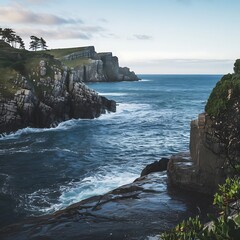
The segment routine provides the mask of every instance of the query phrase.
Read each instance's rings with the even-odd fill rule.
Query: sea
[[[33,128],[26,128],[0,138],[0,227],[20,221],[29,216],[35,216],[47,214],[66,207],[79,201],[95,195],[103,194],[122,185],[130,183],[140,176],[142,169],[147,165],[163,157],[168,157],[179,152],[189,151],[190,122],[204,111],[204,107],[211,91],[222,75],[138,75],[143,80],[130,82],[111,82],[89,83],[88,86],[104,96],[117,102],[117,113],[107,113],[96,119],[90,120],[75,119],[60,123],[56,128],[45,129]]]

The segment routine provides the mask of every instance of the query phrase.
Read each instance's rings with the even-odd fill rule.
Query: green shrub
[[[207,103],[205,107],[205,111],[210,115],[216,117],[217,117],[222,114],[223,114],[235,103],[238,98],[239,101],[240,95],[240,75],[238,74],[228,74],[223,76],[221,80],[218,82],[210,95]],[[231,90],[231,97],[230,99],[228,98],[229,94],[229,90]]]
[[[239,204],[240,194],[240,177],[232,179],[228,178],[224,184],[219,186],[219,192],[214,195],[214,200],[213,204],[218,208],[219,212],[219,217],[216,217],[209,215],[210,220],[212,221],[209,225],[205,227],[201,222],[198,216],[194,218],[190,218],[187,220],[179,224],[173,229],[168,232],[163,233],[160,237],[163,240],[227,240],[240,240],[240,208]]]

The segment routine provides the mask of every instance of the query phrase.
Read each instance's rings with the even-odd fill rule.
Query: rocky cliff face
[[[212,194],[217,190],[218,184],[223,183],[226,177],[234,175],[234,172],[240,160],[240,86],[240,77],[239,72],[240,60],[237,60],[234,68],[234,73],[223,76],[211,93],[205,108],[206,112],[198,116],[198,119],[191,122],[190,143],[190,154],[179,154],[171,158],[168,167],[169,178],[172,184],[176,186],[191,190]]]
[[[224,167],[226,157],[222,148],[223,147],[219,141],[214,134],[211,121],[209,117],[204,114],[200,114],[197,120],[193,120],[191,123],[190,142],[190,153],[180,153],[171,157],[170,161],[168,165],[168,173],[170,182],[177,187],[189,190],[194,191],[200,192],[208,194],[214,194],[218,188],[219,184],[223,183],[227,175],[227,171]]]
[[[85,47],[74,52],[70,54],[62,56],[60,60],[64,62],[64,64],[71,66],[73,71],[75,71],[77,77],[80,81],[87,82],[115,81],[135,81],[139,80],[138,76],[128,68],[126,67],[123,68],[119,67],[119,62],[117,57],[113,56],[111,52],[101,53],[96,53],[93,46]],[[53,53],[50,51],[51,55]]]
[[[108,111],[116,112],[116,103],[98,95],[96,92],[88,88],[85,84],[81,82],[77,76],[77,72],[66,67],[62,67],[58,62],[45,56],[43,61],[42,57],[37,58],[37,65],[32,64],[30,70],[27,71],[28,65],[23,68],[28,73],[24,76],[20,74],[11,77],[12,88],[16,87],[16,92],[11,96],[0,96],[0,133],[8,133],[24,127],[50,127],[55,126],[60,122],[73,118],[95,118]]]

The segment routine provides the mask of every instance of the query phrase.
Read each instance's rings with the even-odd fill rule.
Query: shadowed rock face
[[[122,186],[104,195],[92,197],[72,205],[65,209],[50,215],[29,219],[19,224],[11,225],[0,230],[0,240],[42,239],[70,240],[75,239],[97,239],[101,240],[114,239],[145,239],[146,236],[155,235],[172,227],[185,217],[190,216],[197,213],[197,206],[201,209],[203,215],[205,214],[205,210],[209,211],[208,207],[212,200],[200,195],[186,195],[167,187],[167,183],[166,174],[160,173],[156,173],[137,179],[134,183]]]
[[[212,195],[217,191],[218,185],[223,183],[226,178],[226,170],[224,167],[225,154],[221,154],[221,145],[213,134],[213,130],[211,126],[210,119],[203,114],[200,114],[197,120],[193,120],[191,123],[190,142],[190,153],[180,153],[173,156],[171,158],[168,165],[168,173],[170,182],[175,186],[188,190],[205,193]]]
[[[87,82],[103,82],[126,81],[136,81],[141,79],[132,71],[126,67],[120,67],[118,57],[112,55],[112,53],[110,52],[99,53],[95,52],[95,48],[93,46],[89,46],[84,48],[80,51],[75,52],[71,54],[67,55],[62,58],[63,61],[67,61],[70,64],[75,61],[75,65],[73,68],[74,74],[80,81]]]
[[[78,78],[82,81],[87,82],[91,82],[112,81],[110,82],[119,81],[136,81],[141,79],[132,71],[130,71],[130,69],[126,67],[123,68],[119,66],[119,64],[118,57],[114,56],[113,56],[111,52],[103,53],[98,53],[94,52],[96,53],[87,61],[89,62],[79,66],[77,66],[74,70],[76,71]]]
[[[17,90],[13,98],[11,99],[0,98],[0,133],[6,133],[27,127],[37,127],[41,128],[46,127],[53,127],[57,125],[61,122],[73,118],[86,118],[90,119],[95,118],[108,111],[115,112],[116,110],[116,103],[107,99],[107,98],[100,96],[94,91],[90,89],[83,83],[79,81],[69,69],[55,66],[48,71],[53,70],[55,73],[53,77],[47,75],[47,65],[45,61],[41,60],[39,64],[39,73],[33,73],[39,77],[39,79],[36,83],[32,76],[28,79],[22,76],[19,81],[15,80],[19,86],[20,90]]]

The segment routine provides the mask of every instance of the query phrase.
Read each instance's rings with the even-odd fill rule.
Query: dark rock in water
[[[48,239],[65,240],[80,239],[88,240],[96,239],[101,240],[146,239],[148,235],[154,236],[173,227],[185,217],[196,215],[199,207],[204,215],[208,210],[212,200],[202,195],[185,195],[173,189],[167,187],[167,178],[165,173],[155,173],[138,179],[136,182],[123,186],[103,195],[92,197],[70,206],[63,210],[58,211],[53,214],[29,219],[19,223],[0,229],[0,240],[33,240]]]
[[[167,167],[169,160],[168,158],[162,158],[158,161],[156,161],[153,163],[148,165],[142,170],[141,175],[142,176],[148,175],[150,173],[155,172],[159,172],[167,170]]]

